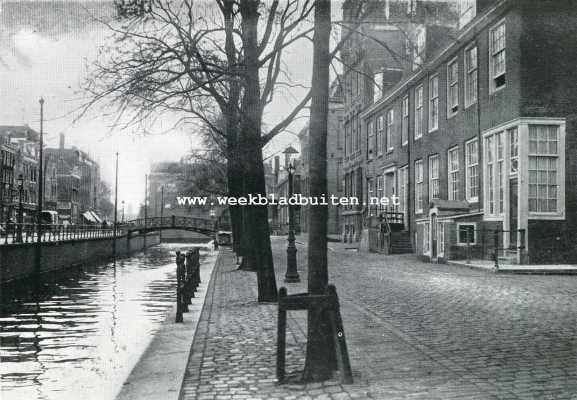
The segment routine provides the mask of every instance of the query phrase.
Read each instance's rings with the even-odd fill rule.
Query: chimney
[[[59,149],[64,149],[65,142],[65,138],[64,133],[61,132],[59,135]]]
[[[274,159],[274,169],[275,185],[279,184],[278,183],[278,179],[280,166],[280,158],[279,156],[275,156]]]

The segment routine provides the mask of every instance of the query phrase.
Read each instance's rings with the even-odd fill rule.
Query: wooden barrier
[[[325,313],[328,315],[334,340],[336,356],[338,368],[341,374],[341,382],[345,384],[351,384],[353,380],[344,331],[337,292],[334,285],[329,285],[325,295],[313,295],[307,293],[288,295],[285,287],[280,288],[278,302],[277,345],[277,359],[276,372],[277,378],[280,382],[284,381],[286,373],[285,369],[286,359],[286,325],[287,311],[300,310],[312,310],[318,314]]]

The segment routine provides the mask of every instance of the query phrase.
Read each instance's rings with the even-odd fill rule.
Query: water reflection
[[[42,283],[3,288],[0,315],[0,372],[2,376],[2,389],[0,396],[3,400],[18,399],[113,399],[166,315],[167,309],[174,303],[175,281],[174,250],[185,249],[183,244],[164,245],[116,262],[74,269]]]

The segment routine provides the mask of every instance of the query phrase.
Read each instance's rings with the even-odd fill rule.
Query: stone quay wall
[[[59,270],[107,259],[113,257],[113,238],[93,238],[89,239],[78,239],[54,242],[42,242],[41,259],[41,273]],[[24,243],[22,244],[12,244],[0,246],[0,283],[22,279],[33,275],[35,271],[36,243]],[[118,236],[116,240],[116,255],[121,257],[140,250],[156,245],[160,243],[160,238],[158,232],[151,232],[146,235],[146,241],[144,235],[132,236],[126,235]]]

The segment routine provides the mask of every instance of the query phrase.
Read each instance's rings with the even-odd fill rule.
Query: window
[[[478,153],[478,140],[474,139],[466,143],[466,197],[467,201],[472,202],[478,202],[479,182],[479,176]]]
[[[459,27],[462,28],[467,24],[475,17],[476,13],[476,0],[459,0],[458,4],[459,8]]]
[[[437,222],[437,256],[443,257],[444,256],[445,244],[445,223],[441,222]]]
[[[374,74],[374,78],[373,80],[374,84],[373,89],[373,102],[375,103],[382,97],[383,93],[383,73],[381,72],[377,72],[379,73]]]
[[[467,243],[470,245],[476,245],[476,239],[475,235],[476,231],[476,225],[473,223],[457,223],[457,245],[467,245]]]
[[[468,107],[473,104],[477,101],[478,72],[477,47],[475,46],[470,48],[465,51],[465,107]]]
[[[448,155],[448,196],[449,200],[459,200],[459,147],[454,148],[449,150]]]
[[[495,177],[494,154],[494,140],[493,135],[492,135],[485,137],[484,158],[486,171],[485,178],[486,176],[485,189],[485,210],[486,214],[495,215]]]
[[[345,156],[349,156],[351,152],[351,127],[349,122],[348,121],[345,125]]]
[[[375,138],[374,123],[372,120],[368,122],[367,127],[368,134],[367,135],[367,159],[372,159],[374,155],[375,151]]]
[[[417,87],[415,91],[415,125],[414,138],[415,140],[421,138],[423,133],[423,85]]]
[[[377,187],[377,198],[382,199],[384,195],[384,175],[376,177]],[[384,206],[379,200],[379,204],[378,206],[379,212],[384,210]]]
[[[529,212],[558,212],[558,193],[559,127],[548,125],[529,125]]]
[[[415,163],[415,213],[423,213],[423,161],[418,159]]]
[[[430,226],[429,222],[425,222],[424,224],[423,222],[423,254],[426,254],[430,252]]]
[[[386,138],[387,152],[392,151],[394,148],[393,137],[394,115],[394,109],[390,109],[387,114]]]
[[[518,170],[519,163],[518,162],[519,157],[518,140],[518,133],[517,126],[508,130],[509,141],[510,163],[510,174],[517,174]]]
[[[505,86],[506,82],[506,38],[505,23],[504,21],[490,31],[490,85],[491,91],[495,91]]]
[[[420,68],[423,64],[423,62],[425,55],[426,31],[424,27],[419,27],[417,31],[415,40],[417,44],[414,46],[413,61],[413,70]]]
[[[377,118],[377,134],[376,132],[377,139],[377,143],[376,145],[379,156],[383,154],[384,140],[384,131],[383,133],[384,127],[384,117],[385,116],[381,115]]]
[[[372,178],[368,178],[370,179],[367,179],[367,204],[369,204],[369,215],[372,216],[376,215],[376,205],[372,205],[370,204],[371,200],[374,196],[374,181]]]
[[[408,180],[408,166],[403,166],[405,167],[400,168],[399,183],[399,198],[400,206],[399,210],[404,213],[407,212],[407,203],[406,205],[408,194],[408,186],[407,188]]]
[[[459,89],[458,66],[458,60],[456,59],[447,65],[447,113],[448,117],[455,115],[457,113],[459,105]]]
[[[402,125],[401,138],[401,142],[403,146],[407,144],[408,143],[409,123],[409,97],[407,96],[403,98],[402,103],[402,119],[401,123]]]
[[[440,198],[439,179],[439,155],[429,156],[429,199],[436,199]]]
[[[429,83],[429,132],[433,131],[438,128],[439,106],[439,97],[438,84],[439,80],[437,75],[430,78]]]
[[[496,133],[497,157],[497,192],[499,204],[498,211],[499,215],[504,213],[504,194],[505,174],[504,151],[503,132]]]

